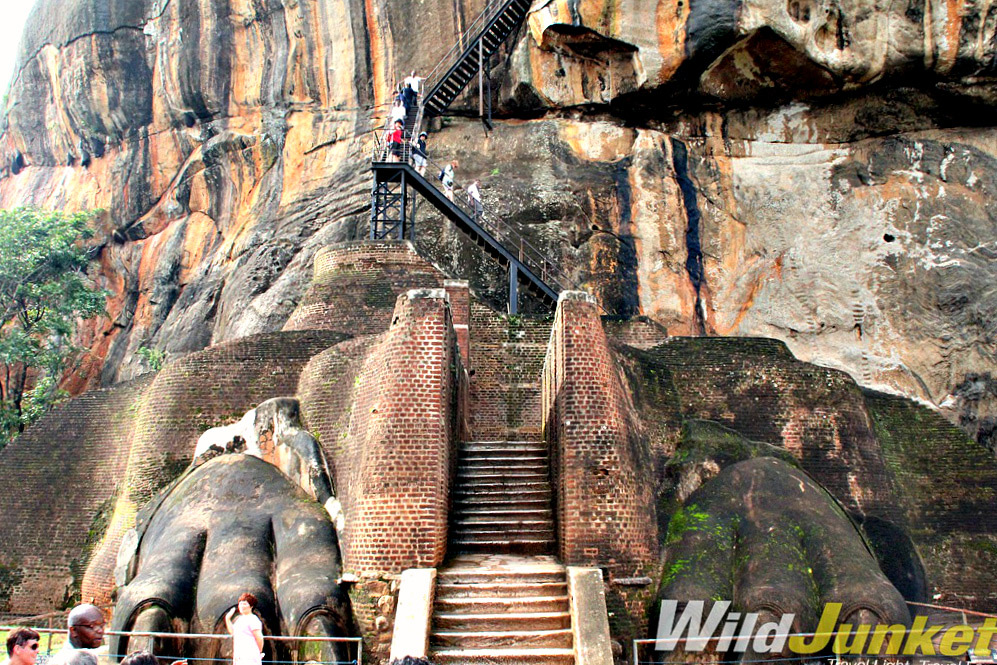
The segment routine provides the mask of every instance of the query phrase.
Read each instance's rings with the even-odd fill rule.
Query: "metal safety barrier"
[[[263,665],[294,665],[302,663],[317,665],[360,665],[363,661],[363,640],[359,637],[338,637],[270,635],[264,634],[264,652],[266,656],[268,642],[299,643],[290,650],[297,656],[291,660],[263,657]],[[66,636],[68,629],[37,626],[20,625],[0,625],[0,632],[8,632],[17,628],[31,628],[42,636],[41,643],[44,647],[40,651],[37,665],[42,665],[53,655],[58,652],[65,640],[53,640],[54,637]],[[108,631],[103,632],[105,636],[126,636],[130,639],[135,638],[160,638],[174,640],[209,640],[218,641],[232,640],[232,636],[227,634],[207,633],[183,633],[140,631]],[[325,643],[340,643],[354,645],[355,650],[348,660],[326,660],[310,657],[314,652],[316,646]],[[163,662],[186,661],[190,663],[212,661],[222,661],[228,659],[217,656],[195,656],[179,653],[161,653],[157,651],[155,655]],[[95,650],[99,663],[116,663],[128,655],[127,653],[110,653],[104,647]]]

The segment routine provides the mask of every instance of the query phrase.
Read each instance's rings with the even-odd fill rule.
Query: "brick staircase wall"
[[[411,567],[433,567],[441,563],[446,552],[450,487],[457,441],[466,434],[466,418],[460,409],[468,387],[444,290],[440,289],[411,291],[398,297],[390,330],[377,337],[346,343],[318,355],[303,373],[299,392],[308,426],[317,432],[332,467],[336,489],[347,517],[344,544],[346,568],[361,575],[396,574]]]
[[[923,560],[930,586],[927,596],[941,595],[934,602],[990,612],[997,611],[997,593],[992,582],[997,578],[997,513],[993,509],[997,487],[997,466],[990,452],[936,412],[908,400],[871,391],[866,393],[866,401],[889,469],[896,479],[897,494],[911,526],[910,533]]]
[[[390,327],[392,314],[398,296],[411,288],[429,288],[443,286],[444,275],[416,253],[411,243],[396,241],[358,241],[336,245],[317,251],[314,261],[313,281],[302,300],[284,326],[284,330],[317,329],[339,331],[355,336],[381,333]]]
[[[109,389],[92,391],[56,407],[0,452],[0,468],[4,469],[3,491],[0,495],[0,514],[5,519],[0,538],[0,613],[39,614],[60,606],[79,588],[90,550],[106,524],[124,469],[131,437],[131,424],[135,407],[154,376],[149,374]]]
[[[621,379],[594,300],[585,294],[567,291],[559,301],[543,371],[543,432],[550,451],[555,498],[560,558],[568,565],[607,567],[613,576],[642,575],[657,558],[657,531],[654,516],[649,456],[636,436],[637,424],[628,391]]]
[[[473,300],[470,307],[471,367],[474,373],[471,383],[471,433],[476,440],[538,439],[540,435],[541,407],[540,380],[545,352],[550,335],[550,320],[501,315]]]

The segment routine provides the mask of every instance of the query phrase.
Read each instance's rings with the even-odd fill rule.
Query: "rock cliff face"
[[[498,123],[488,136],[473,118],[478,94],[459,99],[430,141],[433,159],[459,158],[458,178],[482,177],[485,202],[556,257],[613,312],[650,315],[675,334],[760,335],[784,339],[798,358],[847,370],[861,383],[932,402],[983,442],[994,445],[997,410],[995,211],[997,135],[991,125],[997,35],[989,3],[928,0],[897,5],[867,0],[623,0],[553,0],[535,4],[524,26],[492,63]],[[89,322],[80,340],[89,350],[68,382],[73,390],[128,379],[144,370],[135,353],[142,346],[161,348],[173,356],[253,333],[279,330],[301,298],[316,248],[366,234],[370,184],[363,160],[373,117],[384,110],[392,83],[410,70],[429,72],[484,4],[479,0],[363,2],[348,0],[40,0],[27,28],[0,138],[0,206],[28,203],[69,209],[103,208],[99,281],[112,292],[107,318]],[[419,246],[440,265],[465,271],[479,291],[498,291],[502,277],[432,215],[421,221]]]

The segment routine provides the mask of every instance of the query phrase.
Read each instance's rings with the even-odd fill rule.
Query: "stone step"
[[[464,515],[457,514],[452,525],[458,530],[522,530],[553,529],[553,518],[548,516],[526,517],[507,519],[487,519],[483,514],[468,518]]]
[[[467,523],[457,522],[454,527],[454,538],[459,539],[472,538],[479,541],[482,537],[500,539],[504,539],[527,536],[527,537],[552,538],[554,533],[553,523],[549,521],[534,521],[529,523],[511,524],[479,523]]]
[[[502,455],[518,453],[524,455],[547,455],[547,444],[542,441],[529,442],[525,443],[514,441],[507,443],[492,443],[470,444],[465,443],[460,445],[460,450],[462,454],[479,456],[493,454]]]
[[[505,492],[501,494],[490,493],[485,495],[469,495],[454,500],[454,510],[458,512],[466,508],[473,508],[505,510],[532,510],[550,508],[552,500],[548,492],[536,492],[536,496],[524,497],[518,494]]]
[[[460,443],[461,450],[473,451],[492,450],[534,450],[539,449],[546,450],[546,446],[545,442],[537,440],[478,440],[474,441],[465,441]]]
[[[475,521],[476,519],[493,520],[549,520],[553,519],[552,509],[548,507],[543,508],[509,509],[487,506],[474,506],[459,511],[459,519]]]
[[[461,538],[456,538],[451,541],[454,551],[462,553],[509,553],[532,554],[548,554],[554,550],[555,542],[554,538],[538,538],[517,536],[513,538],[498,538],[490,540],[485,540]]]
[[[466,584],[479,583],[490,584],[506,582],[527,583],[560,582],[566,582],[566,572],[563,566],[555,564],[548,565],[534,565],[514,566],[506,568],[492,569],[481,567],[456,567],[438,571],[438,584]]]
[[[478,632],[452,631],[439,631],[431,634],[431,644],[440,647],[457,647],[465,649],[484,649],[496,647],[537,648],[549,647],[570,649],[573,644],[571,629],[560,628],[549,630],[537,629],[533,630],[483,631]]]
[[[477,545],[489,543],[503,543],[507,546],[520,542],[537,541],[554,542],[555,535],[552,529],[543,530],[539,529],[533,530],[522,529],[518,530],[483,530],[454,532],[453,541]]]
[[[469,613],[474,614],[508,612],[561,612],[569,610],[567,594],[558,596],[506,597],[495,596],[482,598],[472,597],[436,598],[436,609],[441,613]]]
[[[501,478],[507,478],[511,476],[517,478],[523,478],[527,476],[536,476],[540,478],[547,478],[547,471],[549,467],[545,464],[493,464],[477,466],[464,466],[463,464],[457,467],[457,474],[458,482],[463,479],[488,478],[495,476]]]
[[[533,445],[544,445],[541,439],[542,432],[537,427],[523,423],[519,425],[514,425],[509,422],[494,423],[490,418],[483,416],[476,416],[475,402],[472,398],[471,415],[472,427],[476,433],[481,436],[482,440],[495,441],[501,441],[500,436],[512,436],[516,441],[523,440],[531,440]],[[528,414],[524,414],[524,419],[528,417],[532,423],[535,416]]]
[[[559,612],[511,613],[455,614],[443,613],[435,614],[433,618],[433,626],[440,630],[467,631],[514,630],[545,630],[569,628],[571,624],[570,611]]]
[[[454,534],[454,540],[459,543],[463,543],[469,546],[477,546],[481,547],[488,544],[501,543],[503,547],[511,548],[520,543],[534,542],[553,543],[555,538],[553,530],[517,530],[515,531],[494,531],[460,532]],[[482,548],[477,551],[486,551]]]
[[[507,582],[473,583],[438,583],[436,587],[437,598],[465,598],[498,597],[512,598],[565,596],[567,592],[567,583],[564,579],[560,581],[540,582],[511,581]]]
[[[528,482],[548,482],[548,475],[545,468],[540,469],[514,470],[516,469],[502,470],[458,471],[457,478],[458,483],[478,482],[499,483],[505,485]]]
[[[476,540],[487,539],[504,540],[520,538],[541,538],[545,539],[554,537],[553,525],[549,522],[529,525],[515,526],[510,526],[486,524],[478,524],[464,525],[458,523],[454,530],[454,537],[458,540]]]
[[[569,665],[574,662],[574,650],[569,648],[505,649],[498,648],[488,649],[441,648],[432,651],[431,661],[438,664],[465,665],[489,664],[514,665]]]
[[[550,492],[550,483],[548,479],[538,480],[529,480],[517,479],[513,482],[507,483],[479,479],[471,483],[457,484],[454,491],[455,495],[483,495],[490,492],[506,494],[513,491],[517,493],[530,492]]]
[[[460,462],[460,467],[499,466],[507,465],[530,466],[548,466],[548,460],[547,456],[528,451],[510,451],[505,453],[497,451],[488,451],[488,453],[472,456],[468,455],[463,457]]]
[[[523,490],[512,494],[507,487],[484,487],[479,483],[473,487],[463,488],[455,485],[454,492],[454,497],[456,501],[478,502],[479,498],[483,504],[493,500],[506,500],[510,498],[520,498],[527,500],[549,499],[551,495],[549,488],[541,487]]]

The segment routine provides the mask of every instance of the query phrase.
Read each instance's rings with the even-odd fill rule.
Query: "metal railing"
[[[504,6],[508,4],[508,0],[489,0],[476,18],[471,22],[460,36],[458,40],[429,73],[422,82],[420,92],[424,95],[435,88],[443,77],[461,58],[467,46],[477,33],[482,33],[485,27],[500,11]]]
[[[482,38],[485,28],[509,4],[511,0],[489,0],[483,9],[461,34],[456,42],[420,83],[417,113],[412,127],[404,128],[411,138],[400,143],[391,143],[387,140],[390,133],[388,125],[373,129],[370,152],[372,162],[409,164],[418,170],[422,169],[421,175],[466,215],[487,231],[509,252],[515,255],[520,263],[546,284],[555,286],[557,291],[582,290],[561,267],[499,216],[485,210],[483,201],[475,202],[455,180],[451,188],[444,187],[440,178],[432,175],[443,171],[443,167],[426,156],[423,167],[416,166],[414,147],[425,116],[425,97],[460,59],[470,41]],[[427,169],[431,173],[429,177],[424,176]],[[459,196],[455,190],[464,190]]]
[[[273,653],[262,661],[264,665],[292,665],[306,662],[310,665],[361,665],[363,661],[363,640],[359,637],[288,636],[280,635],[264,635],[265,644],[269,642],[296,643],[292,648],[293,653],[298,656],[291,660],[282,660],[273,658]],[[191,640],[231,640],[232,636],[225,634],[152,632],[146,631],[108,631],[103,632],[105,636],[126,636],[130,638],[157,638]],[[342,643],[355,645],[355,652],[350,654],[349,660],[323,660],[300,656],[301,650],[310,646],[324,643]],[[0,631],[9,631],[16,628],[29,627],[41,635],[43,648],[39,655],[38,665],[44,665],[47,658],[58,651],[53,649],[53,636],[65,635],[69,632],[66,628],[14,625],[0,625]],[[156,653],[154,654],[163,661],[186,661],[190,663],[225,660],[219,656],[203,657],[194,657],[178,653]],[[129,654],[123,653],[108,653],[106,645],[94,650],[101,664],[118,662]],[[56,644],[61,647],[64,639]]]
[[[457,208],[487,231],[537,277],[543,282],[556,286],[558,290],[582,290],[561,267],[498,215],[488,211],[483,202],[481,211],[476,211],[473,199],[466,194],[466,189],[455,180],[449,194],[438,174],[443,171],[443,166],[427,157],[423,178],[452,202]],[[406,163],[415,167],[412,143],[388,144],[380,138],[382,133],[375,132],[372,150],[372,159],[377,162]]]

